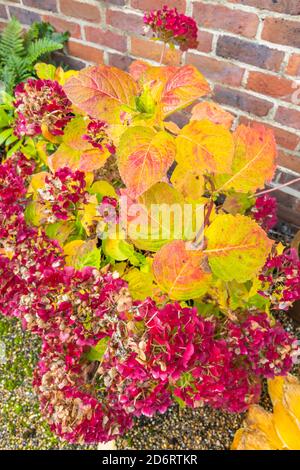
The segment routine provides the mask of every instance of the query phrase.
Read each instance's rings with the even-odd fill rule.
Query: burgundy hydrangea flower
[[[300,260],[296,249],[291,248],[278,255],[271,254],[267,260],[265,265],[259,278],[263,283],[260,294],[270,299],[273,308],[279,310],[287,310],[296,301],[300,299]]]
[[[14,104],[16,109],[17,118],[15,124],[15,134],[19,137],[26,135],[33,136],[41,134],[42,130],[42,126],[46,126],[47,130],[54,135],[62,135],[64,128],[72,117],[71,103],[68,99],[62,87],[56,81],[48,80],[41,80],[30,79],[17,85],[15,92],[16,99]]]
[[[279,323],[271,326],[270,320],[266,314],[250,315],[242,324],[237,324],[230,322],[228,326],[228,333],[229,343],[234,350],[241,356],[245,356],[245,360],[249,362],[251,368],[258,377],[260,375],[268,378],[272,378],[277,375],[285,375],[291,370],[293,363],[293,353],[296,353],[298,348],[296,339],[292,338],[290,334],[285,331]]]
[[[163,6],[161,10],[152,11],[144,15],[144,23],[152,29],[154,36],[166,43],[177,45],[179,45],[180,49],[184,51],[190,48],[196,48],[198,44],[197,37],[198,28],[194,19],[178,12],[176,8],[171,9],[167,6]]]
[[[52,175],[48,175],[45,179],[45,186],[38,190],[39,196],[39,200],[44,206],[44,213],[48,214],[47,223],[53,223],[57,220],[66,220],[73,217],[76,212],[78,203],[85,203],[87,196],[85,176],[84,172],[78,170],[74,171],[70,170],[67,166],[58,170]]]
[[[258,401],[261,385],[261,378],[287,374],[292,367],[293,357],[298,350],[294,339],[277,324],[273,326],[265,313],[248,314],[241,322],[201,317],[196,308],[183,307],[175,302],[160,307],[151,299],[133,302],[126,283],[117,273],[103,273],[91,267],[80,270],[67,266],[61,249],[57,243],[49,239],[42,230],[26,226],[24,215],[27,178],[33,168],[15,158],[0,166],[0,232],[6,234],[0,241],[0,313],[20,318],[25,327],[42,338],[42,351],[34,379],[34,385],[40,400],[42,411],[54,432],[68,441],[94,443],[108,441],[122,434],[132,425],[134,416],[152,416],[157,412],[164,413],[176,399],[193,407],[203,403],[232,412],[243,412],[250,404]],[[84,193],[85,183],[81,174],[74,174],[68,169],[63,169],[48,179],[49,190],[63,194],[62,203],[74,189],[77,195],[70,200],[75,205]],[[105,345],[101,357],[91,357],[90,352],[99,354],[98,344],[103,340]],[[268,260],[268,269],[281,267],[281,260]],[[287,264],[285,275],[295,275]],[[9,189],[11,184],[17,185],[15,195]]]
[[[111,154],[114,154],[116,150],[114,145],[109,137],[107,133],[107,123],[104,121],[93,119],[88,123],[87,129],[87,134],[83,134],[83,139],[89,142],[93,146],[98,149],[102,151],[106,148]]]
[[[268,231],[275,226],[278,221],[277,216],[277,199],[266,194],[257,198],[256,199],[255,204],[252,210],[253,215],[255,220],[264,228],[264,230]]]

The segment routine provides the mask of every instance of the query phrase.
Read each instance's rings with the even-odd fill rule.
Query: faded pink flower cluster
[[[78,170],[74,171],[70,170],[67,166],[58,170],[53,174],[46,176],[44,188],[38,190],[39,198],[39,202],[44,205],[44,212],[48,214],[48,222],[53,223],[57,220],[66,220],[69,218],[75,218],[78,202],[85,203],[87,196],[85,176],[84,172]]]
[[[266,194],[256,198],[255,204],[252,209],[252,211],[254,218],[267,232],[276,225],[278,221],[277,216],[277,199]]]
[[[121,434],[132,425],[134,416],[151,416],[157,412],[164,413],[175,400],[193,407],[203,403],[233,412],[243,411],[259,398],[261,378],[285,374],[290,370],[296,347],[295,340],[278,325],[272,326],[267,316],[258,312],[239,322],[201,317],[196,308],[181,307],[178,303],[170,303],[160,308],[150,299],[140,302],[132,302],[126,282],[111,272],[103,275],[96,269],[87,267],[80,271],[66,265],[60,247],[41,231],[27,226],[24,219],[26,184],[33,167],[19,154],[0,166],[0,230],[4,235],[0,242],[0,313],[20,318],[24,326],[42,338],[42,350],[34,381],[43,412],[54,432],[70,442],[91,442],[108,441]],[[101,356],[91,357],[101,342],[105,345]],[[17,192],[12,190],[12,183],[16,184]]]
[[[181,50],[185,51],[191,48],[197,48],[198,43],[197,38],[198,29],[196,23],[193,18],[179,13],[176,8],[172,9],[165,5],[161,10],[154,10],[144,14],[144,23],[152,29],[154,36],[158,38],[164,42],[179,46]]]
[[[48,80],[41,80],[30,79],[17,85],[15,92],[15,101],[14,105],[16,110],[17,117],[15,123],[15,133],[19,138],[25,135],[34,136],[41,134],[43,126],[53,135],[63,135],[63,129],[72,117],[72,112],[71,103],[68,99],[62,87],[56,81]]]
[[[263,282],[261,294],[265,297],[269,298],[273,308],[279,310],[287,310],[296,301],[300,299],[300,260],[296,249],[291,248],[278,255],[270,255],[264,267],[260,276],[260,280]]]
[[[87,127],[87,133],[83,135],[83,139],[89,142],[93,147],[97,148],[102,151],[106,148],[112,155],[117,151],[112,141],[109,137],[107,133],[107,123],[104,121],[93,119],[92,118]]]

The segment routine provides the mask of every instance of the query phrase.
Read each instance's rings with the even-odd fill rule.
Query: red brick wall
[[[166,56],[165,63],[191,63],[197,66],[211,82],[214,91],[213,98],[236,115],[236,122],[248,122],[252,120],[265,123],[274,129],[279,149],[279,169],[276,179],[278,183],[287,181],[300,171],[300,0],[102,0],[0,0],[0,23],[6,22],[13,14],[26,24],[41,18],[50,22],[59,30],[69,30],[72,36],[68,49],[72,66],[79,66],[93,62],[102,62],[124,68],[128,66],[133,57],[159,61],[161,47],[160,43],[150,43],[145,39],[142,19],[143,11],[159,7],[166,3],[170,6],[176,6],[180,11],[193,16],[200,28],[198,49],[184,54],[177,50]],[[300,224],[300,200],[296,191],[300,189],[300,185],[295,185],[281,193],[280,200],[284,207],[284,217]]]

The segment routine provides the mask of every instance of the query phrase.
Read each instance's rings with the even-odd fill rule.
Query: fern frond
[[[25,80],[32,75],[32,69],[31,64],[29,64],[27,60],[21,57],[15,56],[10,56],[6,62],[2,72],[4,82],[6,86],[6,90],[10,93],[12,93],[15,86],[18,83]]]
[[[28,62],[32,64],[36,62],[40,57],[44,55],[63,48],[62,44],[60,44],[47,38],[42,38],[30,44],[27,50],[27,58]]]
[[[16,82],[17,76],[15,69],[11,68],[6,65],[2,68],[0,77],[1,79],[5,85],[5,89],[7,93],[12,94]]]
[[[22,27],[20,23],[17,19],[13,18],[7,25],[3,31],[0,40],[0,57],[1,61],[6,61],[8,57],[13,55],[20,56],[24,55],[25,50],[24,49]]]

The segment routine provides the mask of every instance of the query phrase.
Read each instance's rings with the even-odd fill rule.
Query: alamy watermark
[[[104,203],[100,204],[98,211],[103,221],[98,226],[97,230],[98,238],[103,239],[107,238],[114,239],[149,240],[153,241],[162,240],[197,240],[197,244],[189,245],[189,249],[201,249],[203,242],[205,205],[196,203],[150,204],[146,204],[133,202],[126,196],[120,196],[118,207],[108,203]]]

